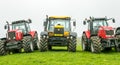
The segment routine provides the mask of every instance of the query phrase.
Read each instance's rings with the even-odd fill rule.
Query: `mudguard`
[[[30,31],[29,33],[32,37],[33,39],[36,32],[37,34],[37,31]]]
[[[70,36],[77,37],[77,33],[75,32],[70,32]]]
[[[48,33],[49,32],[44,31],[40,33],[40,36],[46,35],[47,37]]]
[[[90,36],[90,31],[86,31],[82,32],[85,33],[86,36],[89,40]]]

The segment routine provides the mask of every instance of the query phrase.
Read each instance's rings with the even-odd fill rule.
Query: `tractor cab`
[[[71,25],[70,24],[71,18],[67,16],[59,16],[61,17],[57,16],[51,16],[47,19],[49,20],[46,22],[50,23],[46,25],[48,33],[51,34],[48,36],[68,36],[70,31],[71,31]]]
[[[22,34],[26,34],[30,32],[30,28],[29,23],[31,23],[24,20],[21,20],[19,21],[12,22],[12,30],[18,30],[22,32],[24,33]]]

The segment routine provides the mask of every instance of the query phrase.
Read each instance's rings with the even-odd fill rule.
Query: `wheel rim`
[[[93,44],[91,42],[91,52],[94,52]]]
[[[40,49],[40,45],[38,40],[37,42],[37,46],[39,50]]]
[[[83,41],[82,46],[83,52],[85,49],[85,45]]]
[[[33,44],[31,42],[30,45],[31,51],[34,51],[33,46]]]

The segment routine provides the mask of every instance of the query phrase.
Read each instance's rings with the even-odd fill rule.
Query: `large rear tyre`
[[[82,41],[81,39],[82,43],[81,41],[82,50],[84,51],[88,51],[88,44],[87,46],[88,42],[87,44],[87,38],[85,34],[82,35]]]
[[[97,36],[92,36],[91,39],[91,52],[96,53],[100,53],[102,50],[102,46],[100,40],[101,39]]]
[[[120,35],[116,35],[115,46],[116,44],[115,49],[118,53],[119,51],[120,53]]]
[[[23,37],[23,41],[22,39],[23,43],[23,48],[26,53],[34,51],[32,38],[31,36],[27,36]]]
[[[5,44],[3,40],[0,40],[0,55],[6,55],[6,53]]]
[[[68,41],[68,51],[71,52],[76,52],[76,38],[70,38]]]
[[[37,45],[39,42],[38,38],[38,34],[36,32],[33,40],[34,44],[33,45],[35,50],[38,50],[38,46]]]
[[[42,38],[40,39],[39,48],[40,52],[43,52],[48,50],[48,46],[47,39],[46,38]]]

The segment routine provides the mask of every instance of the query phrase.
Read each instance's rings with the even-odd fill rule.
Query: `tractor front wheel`
[[[26,53],[34,51],[32,38],[31,36],[25,36],[23,39],[23,46],[24,50]]]
[[[100,53],[102,50],[102,46],[100,40],[101,39],[97,36],[92,36],[91,39],[91,52],[96,53]]]
[[[87,39],[85,34],[83,34],[82,38],[81,42],[82,40],[81,47],[82,45],[82,50],[85,51],[87,51],[88,50]]]
[[[74,38],[70,38],[68,41],[68,51],[73,52],[77,51],[76,50],[76,38],[72,37]]]
[[[0,55],[6,55],[6,53],[5,44],[3,40],[0,40]]]
[[[48,49],[48,47],[47,38],[40,38],[39,49],[41,52],[47,51]]]
[[[35,50],[39,49],[38,48],[37,45],[39,41],[38,38],[38,34],[36,32],[33,40],[34,44],[33,45]]]

